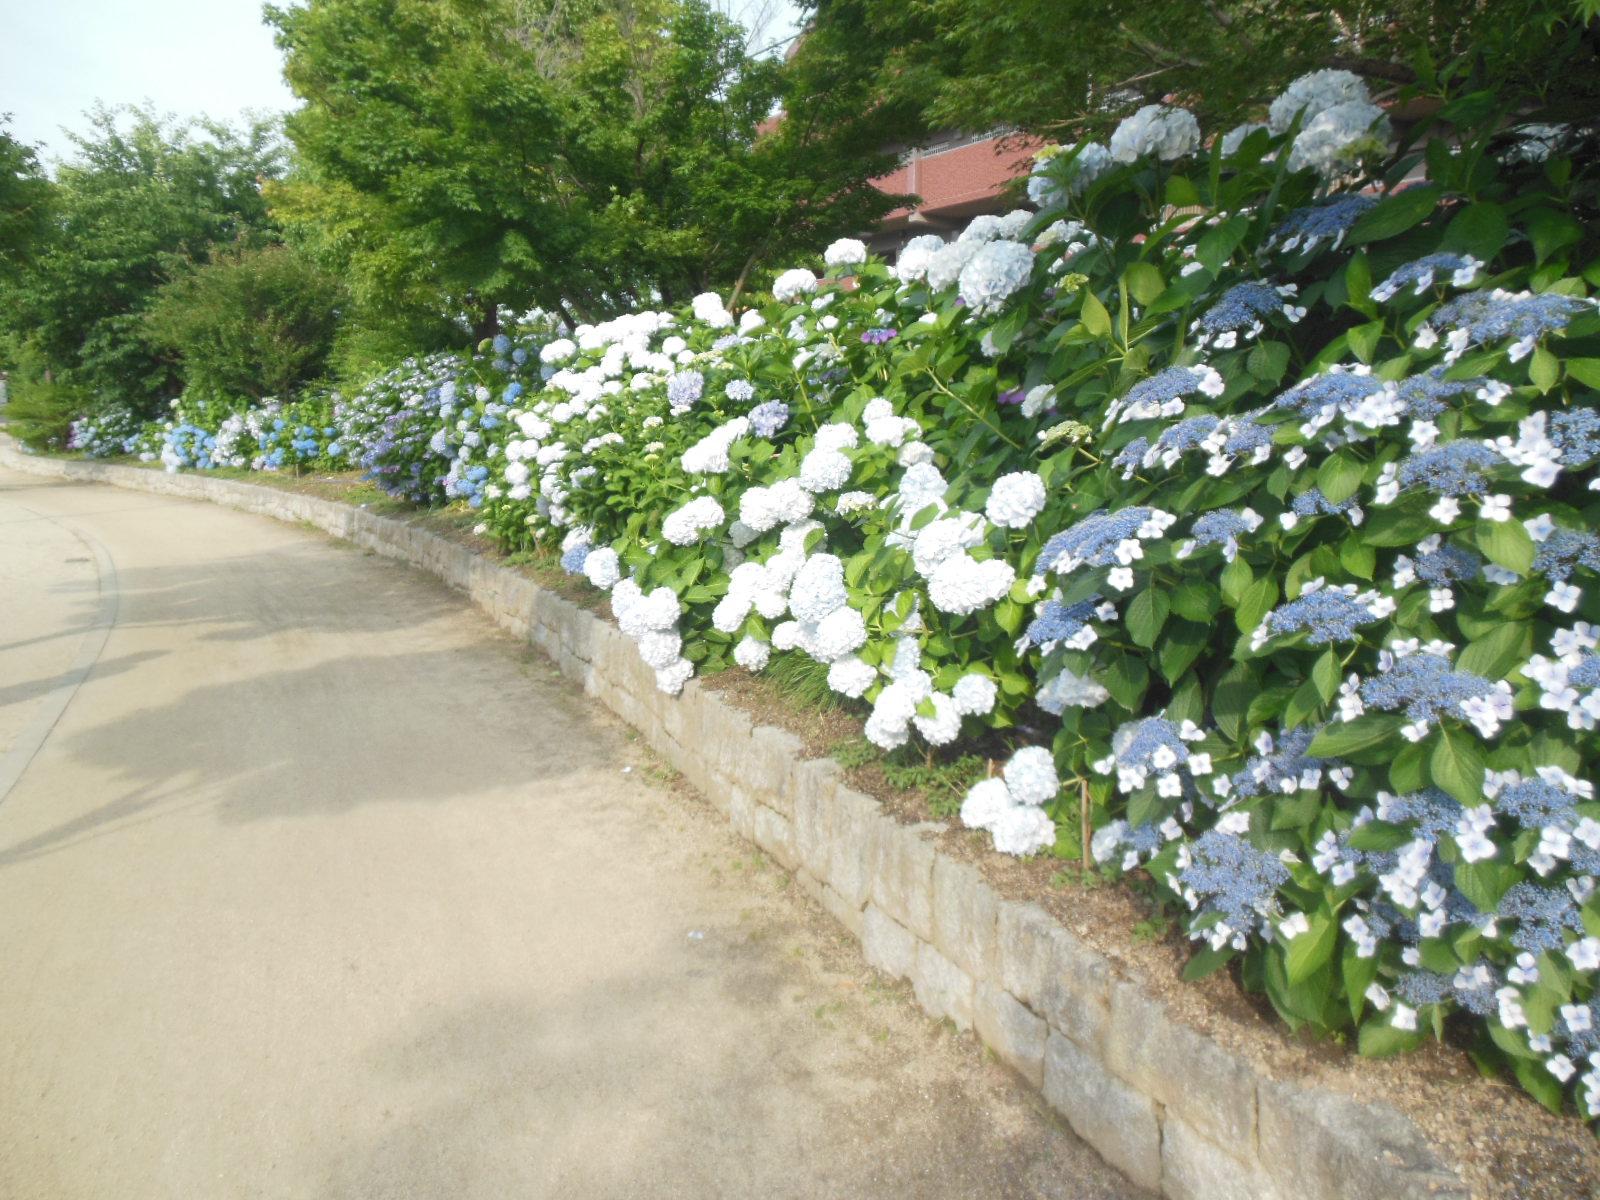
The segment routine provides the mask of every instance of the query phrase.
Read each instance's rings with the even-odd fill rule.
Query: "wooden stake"
[[[1080,813],[1082,868],[1086,873],[1091,868],[1091,836],[1089,792],[1087,779],[1083,777],[1080,781]]]

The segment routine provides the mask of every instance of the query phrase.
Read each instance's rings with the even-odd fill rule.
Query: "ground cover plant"
[[[953,759],[976,743],[1007,746],[1000,772],[970,781],[959,815],[1006,853],[1078,853],[1076,813],[1088,801],[1094,858],[1108,872],[1143,871],[1186,912],[1195,974],[1228,966],[1291,1024],[1352,1037],[1365,1054],[1390,1054],[1454,1029],[1485,1067],[1508,1070],[1546,1104],[1600,1115],[1600,808],[1586,774],[1600,714],[1600,503],[1600,314],[1592,134],[1503,120],[1488,95],[1465,96],[1401,138],[1355,76],[1324,70],[1295,81],[1254,125],[1206,138],[1188,112],[1156,104],[1138,110],[1107,140],[1043,153],[1028,190],[1036,209],[977,219],[956,239],[916,238],[890,267],[847,239],[774,280],[770,299],[735,314],[709,292],[685,310],[494,338],[473,354],[409,362],[334,408],[329,423],[235,413],[261,451],[269,424],[320,431],[306,451],[359,463],[396,496],[469,505],[508,551],[558,545],[565,568],[597,586],[667,693],[699,673],[803,662],[864,715],[864,736],[880,753],[914,745]],[[194,417],[146,432],[145,454],[183,468],[218,458]],[[116,440],[86,426],[84,448]]]

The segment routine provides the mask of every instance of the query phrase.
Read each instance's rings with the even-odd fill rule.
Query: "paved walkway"
[[[445,588],[414,572],[291,527],[201,504],[0,472],[0,1196],[8,1200],[465,1197],[1115,1197],[1134,1193],[973,1042],[940,1029],[868,972],[850,944],[694,797],[666,784],[625,731]]]

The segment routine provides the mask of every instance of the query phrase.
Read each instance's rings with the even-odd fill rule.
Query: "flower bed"
[[[955,242],[917,238],[889,268],[849,241],[828,249],[826,280],[801,267],[778,276],[771,301],[736,316],[708,294],[683,313],[638,312],[558,338],[500,339],[474,355],[409,364],[337,408],[325,434],[397,496],[469,504],[506,548],[558,543],[566,568],[608,591],[616,618],[667,693],[698,672],[763,669],[781,654],[863,709],[866,736],[885,753],[1004,742],[1008,762],[969,791],[961,815],[1007,852],[1077,854],[1085,834],[1107,871],[1143,870],[1187,912],[1197,975],[1229,964],[1292,1025],[1354,1031],[1364,1053],[1391,1054],[1455,1023],[1481,1062],[1506,1068],[1546,1104],[1600,1112],[1600,903],[1600,809],[1583,774],[1600,708],[1593,467],[1600,454],[1600,316],[1594,301],[1593,182],[1556,143],[1473,131],[1463,106],[1456,138],[1395,153],[1385,119],[1350,76],[1319,72],[1273,103],[1266,128],[1234,130],[1203,151],[1192,117],[1157,106],[1134,115],[1109,142],[1046,155],[1029,189],[1041,211],[977,218]],[[204,464],[182,423],[160,433],[177,466]]]

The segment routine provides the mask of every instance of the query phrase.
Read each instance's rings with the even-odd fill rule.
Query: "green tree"
[[[1421,93],[1440,94],[1488,84],[1511,110],[1538,109],[1551,120],[1590,122],[1600,100],[1600,6],[1593,0],[1387,0],[1170,0],[1139,6],[1091,0],[811,0],[812,23],[819,34],[849,28],[860,60],[873,63],[880,98],[921,102],[930,125],[974,130],[1009,128],[1070,140],[1083,132],[1099,132],[1139,104],[1170,97],[1196,111],[1209,129],[1253,117],[1290,79],[1315,68],[1340,67],[1361,74],[1377,87],[1414,86]]]
[[[10,271],[18,268],[34,250],[46,228],[51,185],[41,170],[34,147],[15,139],[6,129],[9,117],[0,114],[0,270]]]
[[[77,154],[59,170],[47,227],[26,260],[0,282],[0,322],[34,370],[87,406],[117,400],[150,411],[179,384],[176,359],[148,339],[144,313],[172,267],[183,262],[205,262],[213,244],[268,237],[268,222],[259,182],[282,171],[282,148],[271,125],[257,122],[239,132],[217,124],[177,125],[144,110],[99,108],[90,114],[90,132],[73,136]]]
[[[288,397],[293,390],[323,375],[332,349],[342,291],[339,280],[293,249],[280,244],[254,248],[243,244],[213,252],[210,261],[176,273],[158,290],[145,313],[145,328],[151,343],[176,353],[186,390],[219,399]]]
[[[350,275],[361,307],[432,302],[440,312],[466,312],[478,337],[495,331],[502,311],[537,306],[573,319],[590,318],[743,278],[756,262],[865,225],[889,203],[866,183],[888,160],[859,153],[857,130],[835,131],[840,98],[799,98],[785,64],[749,55],[740,27],[699,0],[313,0],[305,6],[267,10],[287,55],[286,75],[306,104],[287,123],[302,161],[294,176],[272,190],[273,209],[284,223]]]

